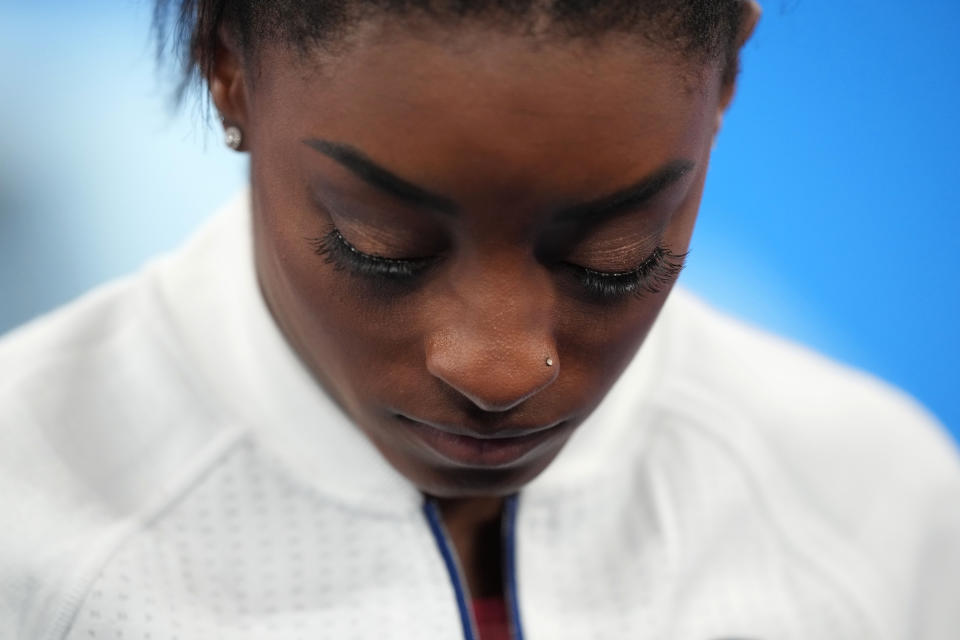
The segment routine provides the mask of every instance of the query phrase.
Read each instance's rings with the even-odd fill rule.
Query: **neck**
[[[438,505],[446,529],[456,550],[472,597],[494,597],[503,595],[501,524],[504,498],[483,498],[439,499]]]

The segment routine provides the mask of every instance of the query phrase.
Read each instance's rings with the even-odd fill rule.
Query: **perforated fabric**
[[[272,460],[244,439],[178,503],[124,543],[98,574],[67,637],[73,640],[96,638],[151,640],[238,638],[311,639],[360,639],[390,636],[401,638],[456,638],[461,630],[445,569],[432,547],[432,541],[418,512],[407,518],[366,515],[326,501],[291,480]]]

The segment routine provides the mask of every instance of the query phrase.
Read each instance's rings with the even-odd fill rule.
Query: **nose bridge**
[[[485,411],[505,411],[521,403],[547,386],[558,376],[560,361],[555,347],[553,311],[554,295],[550,279],[537,267],[500,261],[494,269],[487,269],[485,273],[459,279],[462,284],[455,287],[443,322],[429,339],[426,351],[428,370]]]

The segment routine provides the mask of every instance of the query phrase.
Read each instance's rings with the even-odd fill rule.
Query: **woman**
[[[0,487],[13,515],[0,534],[0,636],[15,638],[566,638],[761,639],[955,638],[960,629],[951,599],[960,585],[960,464],[935,422],[910,399],[876,381],[722,317],[672,286],[687,252],[714,139],[734,92],[738,54],[760,15],[755,3],[736,0],[662,0],[646,2],[197,2],[158,4],[161,32],[175,14],[191,74],[199,75],[224,123],[227,145],[250,156],[250,185],[182,250],[10,336],[1,344]]]

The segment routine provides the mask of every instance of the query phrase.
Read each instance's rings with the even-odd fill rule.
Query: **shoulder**
[[[756,328],[713,309],[687,292],[678,291],[671,307],[670,376],[694,395],[732,411],[754,426],[759,435],[786,457],[805,467],[809,463],[828,479],[834,471],[850,483],[860,474],[876,481],[898,468],[924,468],[923,476],[954,480],[960,477],[960,463],[954,443],[935,417],[908,394],[867,373],[839,363],[798,344]]]
[[[170,324],[156,282],[156,264],[135,275],[104,285],[63,308],[23,326],[0,339],[0,489],[0,500],[10,517],[0,529],[0,636],[21,637],[16,630],[47,622],[30,617],[49,614],[49,600],[63,597],[68,585],[126,527],[132,526],[149,508],[173,494],[177,477],[217,438],[225,422],[207,402],[179,346],[177,334]]]
[[[155,455],[157,442],[188,430],[190,424],[213,420],[215,411],[206,404],[199,380],[191,375],[188,356],[182,348],[179,335],[171,323],[157,283],[157,264],[151,264],[138,274],[105,284],[75,301],[0,338],[0,427],[5,442],[13,444],[0,450],[0,472],[9,476],[14,468],[21,474],[37,475],[52,470],[49,463],[56,462],[58,471],[105,498],[122,502],[134,499],[126,493],[132,488],[116,482],[118,475],[143,468],[133,463],[137,456]]]
[[[721,442],[776,510],[792,522],[809,521],[845,546],[875,573],[879,605],[900,616],[906,637],[938,637],[935,625],[960,625],[960,616],[941,594],[960,590],[960,461],[955,444],[941,424],[911,396],[870,375],[838,363],[797,344],[759,330],[708,307],[689,293],[676,291],[667,312],[668,387],[675,389],[670,405],[715,442]]]

